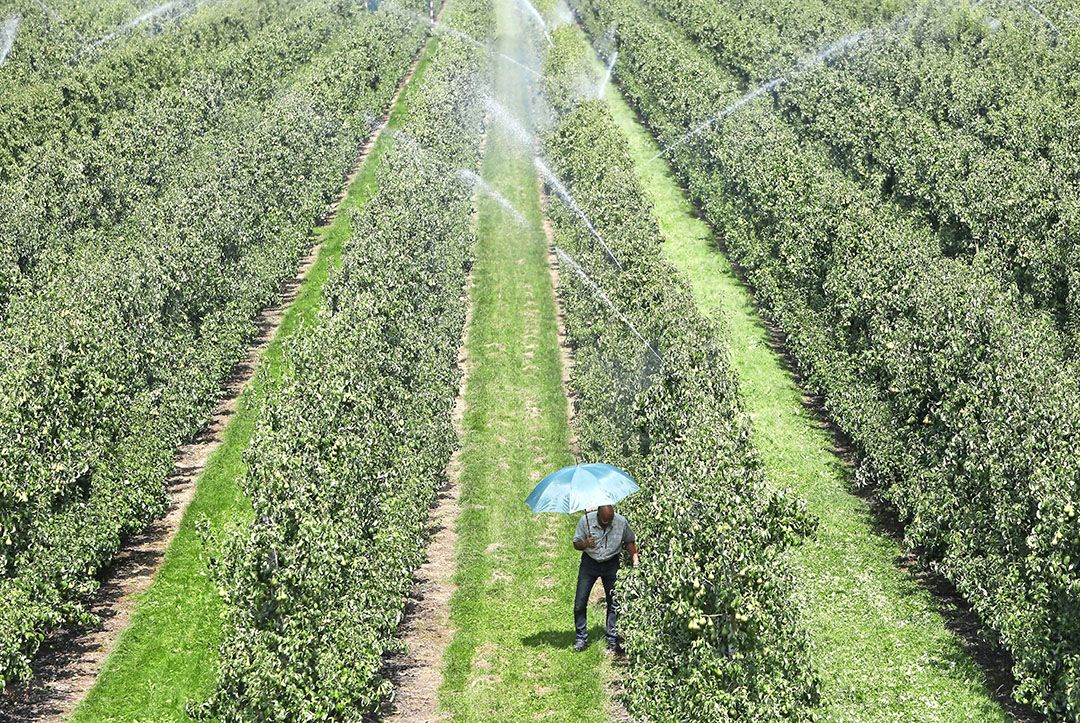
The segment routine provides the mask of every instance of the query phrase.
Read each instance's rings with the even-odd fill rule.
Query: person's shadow
[[[542,631],[522,638],[522,644],[531,647],[542,647],[565,648],[572,647],[575,641],[575,632],[571,627],[570,629]],[[590,642],[604,641],[604,627],[597,625],[590,628],[589,637]]]

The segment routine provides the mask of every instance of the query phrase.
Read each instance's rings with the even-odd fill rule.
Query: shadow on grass
[[[575,633],[571,625],[564,630],[553,630],[543,631],[521,638],[522,642],[525,646],[530,647],[572,648],[575,641]],[[589,637],[590,645],[604,641],[604,630],[602,626],[596,625],[589,629]]]

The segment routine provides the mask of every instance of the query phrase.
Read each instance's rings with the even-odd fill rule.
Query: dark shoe
[[[623,655],[625,651],[622,646],[618,643],[609,641],[607,644],[607,652],[613,655],[619,656]]]
[[[580,652],[586,649],[587,645],[588,645],[587,640],[579,639],[574,643],[573,648],[574,652]]]

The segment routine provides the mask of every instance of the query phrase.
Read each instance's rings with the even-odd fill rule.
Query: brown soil
[[[395,684],[395,694],[386,711],[388,721],[424,721],[447,720],[446,716],[438,713],[437,690],[441,687],[443,654],[453,638],[453,629],[450,623],[450,600],[456,588],[452,578],[456,570],[455,557],[457,542],[456,522],[461,510],[460,503],[461,460],[459,447],[451,456],[445,471],[445,483],[430,513],[428,527],[430,539],[427,558],[415,574],[413,588],[406,606],[406,615],[401,627],[401,635],[406,652],[387,661],[388,672]],[[458,362],[462,375],[453,415],[453,423],[460,439],[462,434],[469,369],[467,346],[464,342],[460,348]],[[472,320],[471,303],[466,312],[465,330],[467,335]],[[468,296],[473,281],[470,274],[466,287]]]
[[[94,685],[105,661],[132,617],[139,597],[149,589],[194,495],[198,479],[212,454],[222,445],[224,432],[237,408],[239,398],[256,373],[260,359],[282,323],[286,310],[296,299],[321,250],[321,243],[315,243],[300,261],[295,275],[281,286],[276,303],[262,310],[255,320],[257,332],[242,360],[233,367],[206,427],[175,453],[174,467],[167,479],[168,508],[165,516],[151,523],[144,532],[129,538],[100,577],[101,585],[85,607],[101,619],[101,626],[91,630],[68,628],[48,634],[33,662],[34,680],[10,686],[0,694],[0,721],[59,721],[68,718]],[[398,86],[388,108],[361,149],[353,165],[343,177],[342,191],[320,220],[320,228],[332,223],[361,167],[388,122],[390,113],[418,65],[422,49]]]
[[[567,413],[570,447],[576,459],[580,460],[580,452],[575,426],[576,394],[570,382],[574,363],[573,352],[569,344],[565,326],[566,314],[559,295],[560,283],[559,267],[555,255],[554,231],[548,213],[549,199],[543,184],[538,177],[544,231],[548,247],[548,264],[552,287],[555,298],[557,326],[557,336],[560,350],[562,381],[567,400]]]

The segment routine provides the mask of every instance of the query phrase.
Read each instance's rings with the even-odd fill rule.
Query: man
[[[638,550],[635,536],[624,516],[615,513],[612,505],[602,505],[593,513],[586,513],[578,522],[573,543],[575,548],[583,553],[580,561],[574,607],[576,639],[573,649],[577,653],[587,648],[587,605],[589,596],[597,578],[601,578],[605,594],[607,610],[605,631],[609,650],[618,651],[618,643],[615,628],[617,614],[614,599],[614,587],[620,562],[620,554],[623,547],[631,554],[634,566],[638,564]]]

